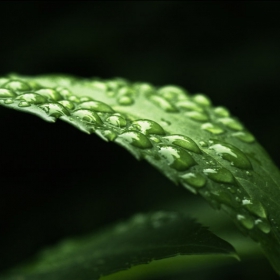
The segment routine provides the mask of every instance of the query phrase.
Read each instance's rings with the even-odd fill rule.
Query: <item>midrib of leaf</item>
[[[139,159],[144,158],[177,184],[182,182],[181,174],[194,173],[202,175],[206,180],[205,187],[196,188],[184,182],[184,186],[201,195],[215,208],[222,208],[227,212],[242,231],[261,243],[266,254],[276,269],[280,274],[280,234],[279,230],[280,218],[280,190],[279,186],[280,178],[279,171],[256,140],[248,144],[232,135],[240,130],[233,129],[219,122],[213,107],[199,104],[193,100],[192,96],[187,97],[190,101],[194,102],[207,114],[209,121],[195,121],[184,114],[191,111],[180,109],[177,105],[178,112],[167,112],[149,100],[149,95],[158,96],[158,89],[146,84],[132,84],[124,81],[120,82],[120,88],[127,88],[132,89],[133,105],[120,105],[116,97],[110,97],[106,94],[109,88],[105,89],[110,81],[76,79],[60,76],[26,77],[13,76],[10,79],[20,79],[27,82],[36,82],[45,88],[54,88],[61,86],[70,90],[77,97],[88,96],[97,101],[101,101],[112,107],[114,111],[122,114],[130,125],[132,121],[144,119],[154,121],[162,127],[167,135],[179,134],[191,138],[201,150],[200,154],[185,150],[194,160],[197,164],[183,171],[179,171],[170,167],[163,158],[155,159],[159,154],[159,149],[163,135],[154,135],[159,139],[159,143],[151,141],[152,145],[151,149],[140,149],[126,143],[119,143]],[[218,140],[236,147],[246,155],[253,168],[238,168],[217,154],[211,147],[211,141]],[[232,173],[235,181],[230,183],[224,183],[222,177],[215,181],[206,177],[202,170],[224,168]],[[23,108],[19,108],[17,102],[9,105],[2,103],[2,104],[12,108],[37,113],[46,120],[53,121],[43,110],[37,107],[41,105]],[[201,129],[202,124],[207,123],[217,125],[224,131],[220,135]],[[250,201],[260,212],[267,213],[260,217],[256,211],[248,210],[243,201]],[[76,119],[71,122],[67,116],[61,116],[60,118],[77,126],[84,131],[82,121]],[[127,130],[132,131],[131,127],[127,126],[121,129],[114,130],[117,135]],[[100,125],[95,132],[105,140],[101,133],[104,126]],[[176,107],[176,99],[168,101]],[[266,225],[266,230],[262,229],[259,224]],[[146,138],[151,139],[150,135],[145,135]],[[25,92],[16,92],[20,95]],[[174,147],[171,143],[167,145]],[[182,93],[180,97],[184,98]]]

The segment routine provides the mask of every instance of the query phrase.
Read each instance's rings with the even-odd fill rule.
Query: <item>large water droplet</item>
[[[230,116],[230,112],[224,107],[217,107],[213,110],[216,115],[220,117],[228,117]]]
[[[91,124],[100,125],[103,123],[98,114],[92,111],[85,109],[78,109],[72,113],[72,116],[74,116],[80,119],[84,122]]]
[[[178,112],[177,108],[173,105],[167,100],[160,96],[154,95],[150,95],[149,98],[153,103],[162,109],[167,112]]]
[[[245,204],[245,206],[251,213],[256,215],[261,218],[265,218],[267,217],[266,212],[262,204],[257,200],[252,200],[254,201],[250,201],[252,202],[248,204]]]
[[[67,100],[61,100],[57,102],[59,103],[65,107],[66,108],[70,110],[74,109],[75,107],[75,106],[71,101]]]
[[[271,227],[267,222],[260,219],[256,219],[258,220],[255,220],[255,225],[263,232],[267,234],[268,233],[271,231]]]
[[[175,145],[193,152],[197,153],[201,153],[200,149],[199,148],[195,142],[190,138],[186,136],[182,135],[170,135],[162,138],[163,140],[164,138],[167,142],[167,143]]]
[[[239,131],[244,129],[242,128],[244,128],[242,124],[236,120],[233,119],[228,117],[223,117],[225,118],[219,118],[217,121],[223,124],[229,128],[233,130],[237,130]]]
[[[124,117],[123,119],[123,117],[116,114],[117,115],[112,115],[106,119],[107,122],[117,127],[125,127],[127,123],[125,119]]]
[[[231,134],[235,137],[242,141],[247,143],[251,143],[255,141],[255,138],[251,133],[243,131],[242,132],[238,132]]]
[[[252,166],[249,160],[243,152],[237,148],[229,144],[217,140],[213,140],[214,145],[213,145],[208,148],[213,150],[224,159],[230,162],[234,166],[243,169],[252,169]]]
[[[238,214],[237,216],[237,220],[247,229],[252,229],[254,226],[254,222],[251,218],[244,215]]]
[[[192,166],[196,164],[196,163],[189,153],[185,151],[185,150],[178,147],[168,146],[161,146],[159,150],[159,153],[161,157],[165,159],[170,167],[178,171],[184,171],[188,169]]]
[[[137,120],[132,123],[132,127],[137,130],[141,131],[143,134],[147,135],[154,134],[161,135],[165,135],[165,132],[163,128],[157,123],[153,121],[144,119],[142,120]]]
[[[59,92],[53,89],[47,88],[42,89],[38,90],[34,93],[36,93],[47,98],[51,101],[57,101],[62,99],[62,97]]]
[[[204,174],[205,174],[212,180],[221,183],[230,183],[230,184],[234,183],[234,178],[231,172],[225,168],[221,167],[217,167],[219,168],[211,168],[205,169],[203,170]]]
[[[79,108],[92,110],[105,113],[111,113],[115,111],[111,108],[111,107],[104,103],[99,101],[87,101],[80,104],[79,103]],[[82,97],[81,100],[82,102]]]
[[[45,103],[47,104],[40,105],[39,108],[43,109],[48,115],[53,117],[57,118],[61,116],[69,115],[69,113],[67,109],[65,107],[58,103]]]
[[[13,91],[8,89],[0,88],[0,99],[8,98],[12,98],[16,96],[16,95]]]
[[[220,126],[216,125],[213,124],[208,122],[209,123],[204,123],[201,127],[202,129],[207,131],[211,133],[216,135],[224,133],[224,131]]]
[[[197,188],[201,188],[201,187],[205,186],[206,182],[206,178],[202,175],[198,173],[187,173],[185,174],[180,176],[181,179],[182,177],[182,181],[185,182],[190,185]]]
[[[120,105],[127,106],[132,105],[134,102],[133,98],[129,96],[125,95],[121,96],[117,99],[117,101]]]
[[[142,149],[152,148],[152,145],[150,141],[146,136],[141,133],[137,131],[128,131],[119,135],[118,140],[119,138],[125,142],[130,144],[135,147]]]
[[[34,93],[27,93],[20,95],[15,99],[24,101],[34,104],[39,104],[44,103],[46,102],[46,98],[38,94]]]
[[[15,91],[24,91],[31,90],[31,87],[25,82],[18,80],[10,80],[10,81],[4,84],[3,87],[6,87],[4,88],[9,89]]]
[[[193,111],[202,112],[204,111],[204,109],[196,103],[192,101],[188,100],[183,100],[178,102],[177,101],[176,106],[182,109]]]
[[[197,94],[193,96],[193,100],[200,105],[203,106],[207,107],[211,105],[211,102],[209,98],[202,94]]]
[[[189,111],[191,112],[186,112],[185,115],[190,118],[194,120],[203,122],[208,121],[208,116],[204,113],[199,112],[195,111]]]

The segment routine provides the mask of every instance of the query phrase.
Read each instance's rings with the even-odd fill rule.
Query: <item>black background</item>
[[[270,154],[276,164],[280,166],[279,132],[280,46],[280,4],[276,2],[183,2],[174,1],[130,2],[0,2],[0,76],[13,72],[24,75],[34,75],[50,73],[66,73],[83,77],[97,76],[103,78],[123,77],[132,81],[145,81],[156,85],[175,84],[188,89],[191,93],[202,92],[208,95],[215,105],[224,105],[243,122]],[[186,191],[175,186],[144,162],[138,162],[116,145],[103,142],[93,135],[89,136],[59,121],[55,124],[46,123],[34,116],[0,108],[0,164],[1,176],[0,203],[1,235],[0,270],[8,267],[26,258],[44,246],[54,244],[63,237],[84,233],[121,218],[129,217],[132,213],[157,208],[157,204],[184,196],[189,197]]]

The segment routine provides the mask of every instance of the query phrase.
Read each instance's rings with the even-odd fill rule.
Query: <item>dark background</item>
[[[143,81],[158,85],[173,84],[182,86],[192,93],[199,92],[206,93],[216,105],[224,105],[247,126],[269,153],[277,165],[280,166],[279,102],[278,98],[280,87],[279,71],[280,67],[280,2],[274,2],[138,2],[125,2],[0,2],[0,77],[12,72],[24,75],[34,75],[50,73],[66,73],[83,77],[97,76],[103,78],[123,77],[132,81]],[[116,145],[105,143],[93,135],[89,136],[59,121],[55,124],[49,124],[34,116],[13,111],[0,107],[0,168],[1,172],[0,189],[0,247],[0,270],[8,267],[30,256],[44,246],[54,244],[64,237],[82,234],[119,219],[129,217],[132,213],[157,209],[157,205],[167,203],[180,197],[193,198],[184,190],[175,186],[144,162],[138,162]]]

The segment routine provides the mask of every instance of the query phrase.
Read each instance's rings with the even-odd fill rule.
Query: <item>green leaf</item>
[[[98,234],[92,235],[77,239],[66,240],[54,248],[47,249],[40,254],[35,261],[26,265],[13,270],[5,276],[0,277],[1,280],[23,279],[28,280],[43,279],[62,280],[77,280],[97,279],[102,275],[106,275],[114,273],[118,271],[128,269],[133,266],[141,264],[146,264],[159,259],[174,257],[180,255],[228,255],[238,258],[233,248],[230,244],[216,236],[193,220],[180,213],[159,211],[151,214],[140,214],[136,215],[128,221],[120,223],[113,227],[99,232]]]
[[[158,169],[176,184],[181,184],[189,190],[202,196],[215,208],[225,210],[240,229],[262,245],[264,252],[278,273],[280,273],[280,187],[280,172],[253,136],[238,119],[230,115],[229,111],[223,107],[213,107],[210,100],[203,94],[190,95],[186,90],[175,86],[167,86],[158,88],[146,83],[132,83],[119,78],[111,80],[89,79],[82,79],[61,75],[52,75],[33,77],[11,75],[0,80],[0,103],[7,107],[35,114],[47,121],[53,122],[58,118],[65,121],[87,133],[96,133],[106,141],[113,141],[124,147],[138,159],[145,159]]]

